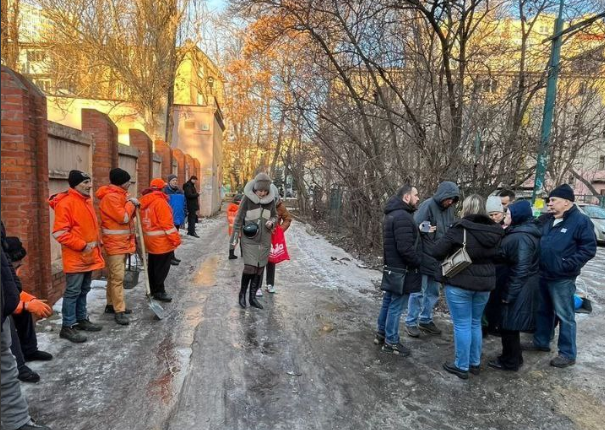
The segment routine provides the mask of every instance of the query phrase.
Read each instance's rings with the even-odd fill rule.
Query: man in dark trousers
[[[2,325],[1,334],[1,357],[0,370],[1,392],[1,428],[8,430],[50,430],[50,428],[35,423],[29,414],[29,407],[21,391],[16,361],[10,349],[11,345],[11,338],[9,317],[19,305],[19,291],[13,276],[13,271],[3,249],[0,247],[1,259],[1,321]]]
[[[410,355],[410,350],[400,343],[399,328],[401,315],[408,302],[411,293],[419,292],[421,288],[421,275],[419,270],[422,260],[419,241],[419,232],[412,214],[416,209],[419,200],[417,189],[407,184],[399,189],[397,193],[388,200],[384,211],[385,215],[383,229],[384,263],[386,267],[407,271],[404,282],[403,291],[401,295],[386,291],[384,293],[382,307],[378,318],[376,335],[374,343],[382,346],[382,351],[402,356]]]
[[[554,330],[556,317],[559,323],[558,356],[549,361],[551,366],[562,368],[575,365],[577,352],[576,343],[576,328],[574,302],[574,295],[576,288],[575,281],[583,266],[596,255],[597,244],[593,224],[587,216],[581,213],[574,203],[575,197],[570,185],[563,184],[549,193],[548,216],[542,218],[542,236],[540,242],[540,280],[538,309],[533,344],[524,346],[524,350],[550,352],[551,336]]]
[[[197,176],[192,175],[188,181],[183,185],[184,194],[185,194],[188,216],[187,214],[188,222],[188,235],[194,237],[199,238],[195,230],[195,226],[197,222],[197,212],[199,209],[199,195],[200,195],[197,191],[195,186],[198,180]]]

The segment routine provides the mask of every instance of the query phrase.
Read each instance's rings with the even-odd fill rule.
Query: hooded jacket
[[[422,260],[421,244],[419,238],[419,232],[412,215],[415,209],[401,199],[401,197],[393,196],[388,201],[384,210],[383,234],[384,262],[386,266],[408,270],[405,279],[403,292],[407,294],[421,291],[421,275],[419,270]]]
[[[463,247],[463,234],[465,229],[467,234],[466,250],[472,260],[472,264],[458,274],[450,278],[443,277],[441,267],[437,280],[446,284],[473,291],[490,291],[495,288],[496,276],[494,261],[498,253],[498,249],[504,233],[500,225],[495,223],[488,216],[476,214],[467,216],[460,220],[455,222],[442,238],[432,246],[429,252],[435,259],[442,261],[459,249]]]
[[[56,194],[49,198],[49,204],[55,213],[55,218],[52,233],[53,237],[62,245],[63,272],[68,273],[80,273],[102,269],[105,265],[100,248],[101,242],[97,217],[92,204],[92,198],[84,195],[74,189],[70,188],[67,192]],[[87,244],[94,242],[98,243],[91,251],[83,252]]]
[[[135,252],[136,248],[135,237],[134,220],[135,206],[130,202],[126,200],[128,196],[127,191],[120,187],[113,185],[101,186],[95,195],[100,200],[101,228],[102,237],[105,250],[108,255],[130,254]]]
[[[447,230],[455,220],[455,206],[453,205],[448,208],[442,206],[443,201],[449,199],[459,200],[460,192],[458,186],[452,182],[446,181],[440,183],[435,194],[430,198],[421,203],[414,216],[415,223],[418,227],[423,221],[430,221],[432,226],[437,226],[437,230],[433,233],[421,233],[422,246],[423,252],[423,261],[420,269],[421,273],[436,278],[440,273],[441,269],[439,263],[431,255],[429,251],[441,238],[445,236]]]
[[[245,265],[261,268],[267,264],[271,246],[271,239],[272,233],[265,225],[267,221],[271,221],[275,226],[277,221],[277,215],[275,203],[275,195],[272,187],[266,196],[261,198],[255,194],[254,189],[255,179],[246,184],[244,190],[244,194],[234,221],[233,232],[231,236],[230,247],[233,250],[243,228],[243,226],[253,223],[259,226],[258,232],[255,236],[251,238],[241,234],[242,255],[244,260]]]
[[[590,218],[580,212],[575,205],[563,214],[563,220],[555,226],[553,214],[542,218],[543,226],[540,248],[540,267],[541,277],[548,280],[576,278],[580,273],[582,267],[596,255],[597,243],[593,225]]]
[[[194,183],[190,180],[183,185],[183,189],[186,200],[187,210],[189,213],[193,212],[197,212],[199,209],[199,198],[200,194],[197,191]]]
[[[534,317],[537,310],[536,296],[539,286],[539,274],[540,242],[541,232],[533,219],[518,225],[511,225],[505,231],[505,236],[501,242],[496,269],[497,276],[496,289],[492,294],[497,296],[499,300],[497,304],[500,310],[500,328],[507,330],[532,331],[535,327]]]
[[[148,189],[143,191],[143,195],[140,200],[141,206],[141,220],[146,250],[151,254],[163,254],[171,252],[181,244],[180,236],[173,222],[172,210],[168,202],[168,196],[164,193],[156,189]]]

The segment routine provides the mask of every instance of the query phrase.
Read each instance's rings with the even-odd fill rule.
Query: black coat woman
[[[518,201],[508,207],[504,223],[506,227],[505,236],[501,243],[497,268],[496,291],[496,296],[500,298],[499,308],[501,337],[502,341],[502,354],[488,363],[490,367],[501,370],[517,371],[523,363],[520,341],[520,331],[532,331],[536,328],[534,318],[537,305],[536,296],[539,285],[539,247],[541,232],[533,218],[531,204],[527,201]]]

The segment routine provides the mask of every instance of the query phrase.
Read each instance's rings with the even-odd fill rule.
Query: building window
[[[605,155],[601,155],[599,158],[599,170],[605,170]]]
[[[40,88],[44,93],[48,93],[50,89],[50,80],[44,79],[33,79],[34,84]]]
[[[27,51],[27,58],[28,62],[41,62],[45,60],[46,56],[45,52],[43,51]]]
[[[188,120],[184,122],[184,128],[187,130],[193,130],[196,128],[196,124],[195,121],[191,120]]]

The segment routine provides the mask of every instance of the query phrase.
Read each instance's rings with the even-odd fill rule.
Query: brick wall
[[[148,187],[153,176],[153,145],[151,140],[146,133],[139,130],[131,129],[129,132],[130,144],[139,150],[139,154],[137,170],[137,186],[139,193]]]
[[[155,151],[162,159],[162,177],[165,181],[170,174],[171,174],[172,170],[173,154],[171,149],[167,143],[161,140],[155,140]]]
[[[186,178],[185,177],[185,181],[188,181],[191,176],[195,175],[195,165],[193,157],[192,158],[189,154],[185,154],[185,162],[187,166],[187,170],[188,174]]]
[[[28,253],[20,274],[24,289],[40,297],[54,301],[63,291],[52,291],[50,263],[49,216],[47,201],[48,195],[48,145],[46,99],[39,89],[26,79],[2,65],[1,73],[1,214],[9,236],[19,236]]]
[[[117,127],[106,114],[93,109],[82,109],[82,131],[90,133],[94,137],[93,162],[93,169],[92,173],[93,177],[94,193],[103,185],[109,184],[109,174],[110,170],[119,166],[118,139],[118,131]]]
[[[174,159],[177,161],[178,167],[178,183],[180,188],[187,181],[186,176],[187,174],[186,169],[185,154],[181,150],[177,149],[173,149],[172,151]]]

